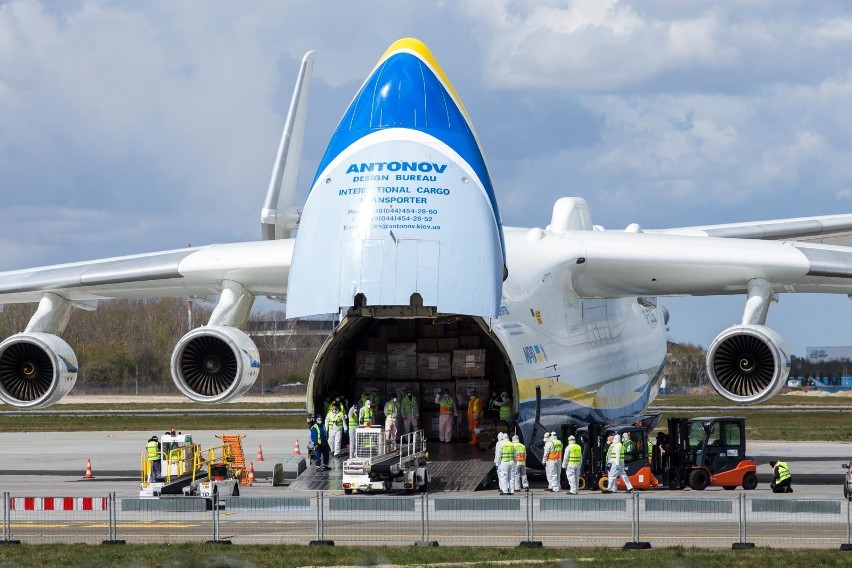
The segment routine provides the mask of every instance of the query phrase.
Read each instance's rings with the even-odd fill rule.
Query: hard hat
[[[546,432],[545,431],[543,438],[545,441],[550,437],[550,433]]]
[[[625,432],[622,436],[622,440],[626,440],[630,438],[630,434],[627,432]]]
[[[397,396],[393,396],[393,399],[391,399],[395,402],[397,402]]]
[[[370,400],[366,400],[365,405],[365,406],[369,407],[371,406],[371,402]]]
[[[512,441],[515,442],[519,442],[519,437],[518,435],[514,435],[512,438]]]
[[[576,440],[575,436],[572,435],[568,437],[568,441],[574,441]]]
[[[335,401],[340,401],[340,396],[336,396],[335,399]]]
[[[500,432],[498,435],[497,439],[499,440],[503,440],[505,435],[504,433]]]

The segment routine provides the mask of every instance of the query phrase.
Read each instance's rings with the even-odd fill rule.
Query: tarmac
[[[95,496],[114,492],[119,496],[137,496],[141,477],[142,454],[149,436],[163,432],[115,431],[87,431],[83,432],[66,432],[0,433],[0,455],[2,459],[0,470],[0,491],[7,491],[15,495],[42,496]],[[771,479],[770,460],[779,459],[788,462],[794,477],[795,497],[842,499],[843,465],[852,461],[852,442],[779,442],[749,441],[749,456],[757,462],[760,485],[752,493],[770,492],[768,484]],[[296,441],[307,460],[308,430],[254,430],[245,432],[184,431],[205,449],[222,443],[217,434],[244,434],[243,449],[247,462],[253,462],[256,484],[241,491],[244,496],[280,496],[288,493],[286,486],[273,487],[271,481],[274,463],[293,455]],[[672,491],[672,495],[709,496],[722,488],[709,488],[704,491]],[[546,484],[533,475],[533,491],[544,491]],[[87,459],[91,459],[93,479],[84,478]],[[257,459],[262,450],[263,462]],[[473,495],[492,493],[479,491]]]

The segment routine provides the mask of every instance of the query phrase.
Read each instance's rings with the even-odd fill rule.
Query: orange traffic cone
[[[298,456],[302,455],[300,449],[300,445],[298,439],[295,442],[294,446],[293,453],[294,456]]]
[[[257,461],[264,461],[264,459],[262,451],[262,445],[259,444],[256,460]]]
[[[87,458],[87,462],[85,472],[84,479],[93,479],[94,477],[92,471],[92,467],[90,458]]]
[[[248,477],[249,485],[253,484],[255,480],[254,468],[253,467],[253,462],[250,462],[250,464],[248,472]]]

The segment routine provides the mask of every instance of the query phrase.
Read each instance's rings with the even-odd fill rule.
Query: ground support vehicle
[[[609,480],[606,466],[607,438],[616,435],[622,438],[626,434],[630,435],[625,454],[625,471],[634,489],[646,490],[659,486],[658,478],[652,473],[651,457],[649,453],[648,440],[649,433],[659,421],[660,414],[653,414],[640,417],[629,424],[621,425],[607,425],[600,423],[593,423],[577,429],[575,435],[583,449],[581,473],[579,481],[580,488],[599,489],[603,490],[607,488]],[[622,480],[617,479],[617,488],[622,490],[626,489]]]
[[[153,481],[149,480],[151,465],[147,458],[147,452],[143,452],[139,495],[143,498],[158,498],[162,495],[204,497],[214,501],[217,497],[239,496],[239,475],[232,467],[231,445],[225,444],[204,450],[199,444],[193,443],[191,435],[180,435],[174,436],[165,434],[160,438],[161,448],[160,453],[161,477]]]
[[[845,498],[852,501],[852,459],[850,459],[848,463],[842,466],[846,471],[843,489],[843,493]]]
[[[740,486],[749,491],[757,486],[757,464],[746,456],[745,418],[740,417],[700,417],[696,418],[669,418],[668,423],[668,434],[658,434],[653,471],[670,489],[682,489],[688,486],[695,490],[702,490],[709,486],[721,486],[730,491]]]
[[[350,494],[354,491],[365,492],[391,490],[425,491],[428,483],[428,476],[426,462],[426,445],[423,429],[402,436],[399,442],[392,440],[385,440],[385,435],[381,428],[356,428],[354,435],[355,448],[352,457],[344,461],[343,468],[342,485],[345,494]]]

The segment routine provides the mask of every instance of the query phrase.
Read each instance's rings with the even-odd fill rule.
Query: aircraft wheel
[[[608,488],[608,477],[605,476],[600,478],[598,484],[598,488],[602,491],[607,490]]]
[[[689,486],[695,490],[703,490],[708,487],[710,480],[709,473],[703,469],[694,469],[689,476]]]
[[[748,490],[752,490],[756,488],[758,484],[757,474],[753,472],[749,472],[743,475],[742,485],[743,489]]]
[[[582,490],[586,488],[586,481],[585,476],[579,476],[578,479],[578,486],[579,490]]]

